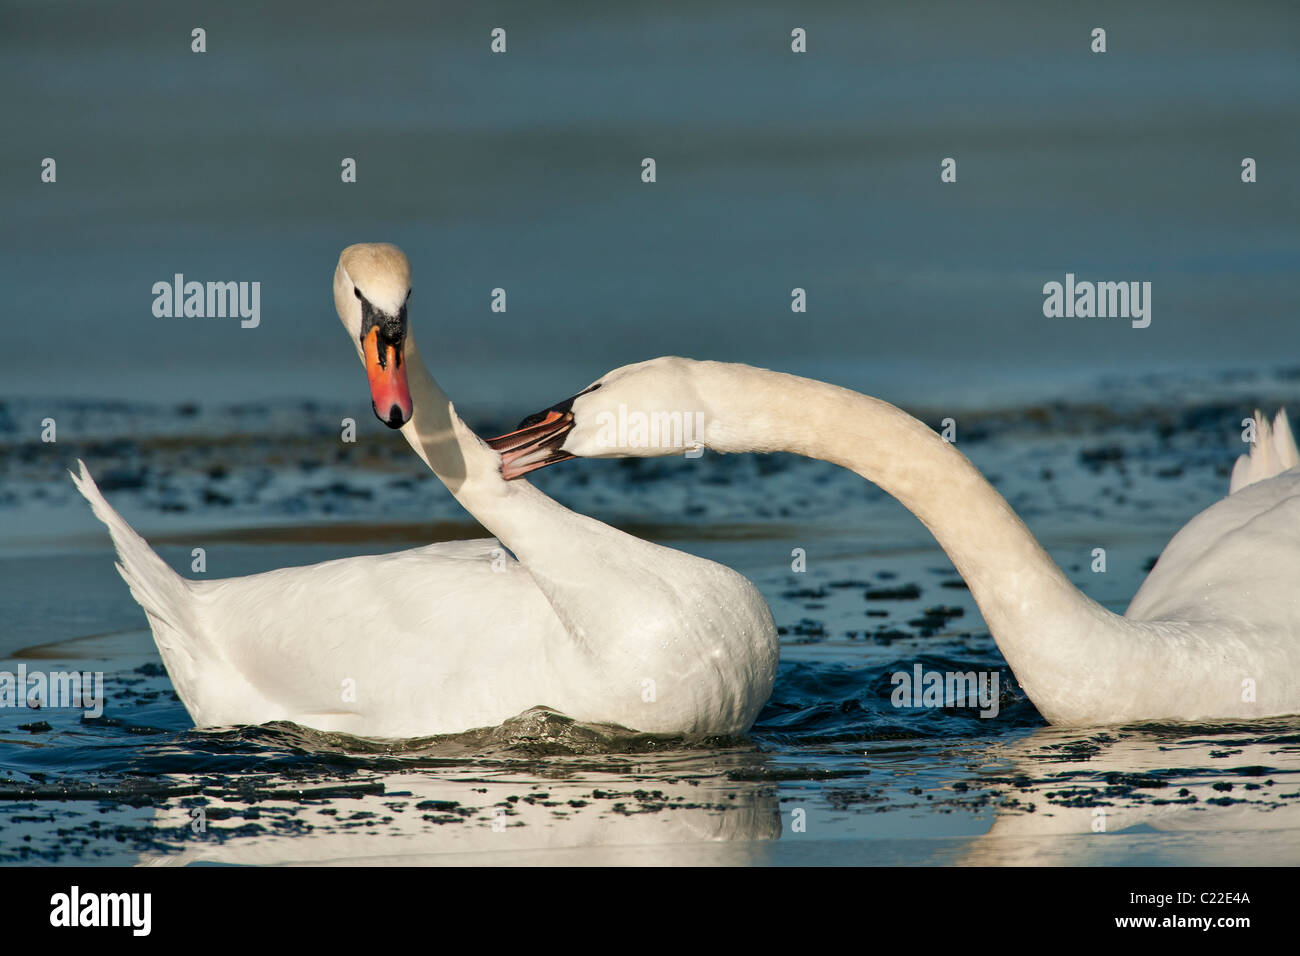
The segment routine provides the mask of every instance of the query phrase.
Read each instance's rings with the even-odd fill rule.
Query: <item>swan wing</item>
[[[1300,648],[1300,523],[1300,468],[1293,468],[1239,489],[1196,516],[1172,538],[1128,608],[1127,617],[1140,620],[1216,622],[1235,634],[1267,634]]]
[[[495,724],[541,701],[548,656],[566,645],[564,629],[530,575],[493,539],[433,545],[395,553],[329,561],[309,567],[279,569],[243,578],[193,583],[201,637],[221,658],[229,678],[209,680],[196,723],[218,724],[287,719],[318,728],[383,737],[415,736]],[[252,697],[238,693],[244,685]]]
[[[226,580],[182,579],[106,501],[83,463],[72,479],[109,530],[119,558],[118,569],[146,614],[160,653],[178,693],[198,727],[290,720],[323,730],[381,737],[410,737],[494,725],[546,699],[554,690],[545,679],[573,648],[566,631],[530,574],[494,539],[446,542],[390,554],[355,557]]]

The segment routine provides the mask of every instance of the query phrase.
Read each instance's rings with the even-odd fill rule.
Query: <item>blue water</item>
[[[108,538],[61,471],[64,456],[86,456],[113,502],[183,574],[195,544],[206,548],[209,576],[230,576],[481,533],[386,428],[340,451],[332,431],[282,437],[283,417],[337,421],[338,407],[187,408],[82,404],[55,414],[94,436],[48,448],[0,428],[0,517],[10,531],[0,543],[0,669],[103,671],[108,700],[101,719],[62,709],[0,710],[0,860],[11,862],[832,863],[1295,863],[1300,856],[1300,724],[1294,720],[1054,730],[1019,689],[955,572],[926,530],[889,498],[845,470],[784,455],[573,463],[536,476],[558,500],[656,541],[727,563],[752,578],[771,604],[780,631],[782,661],[774,693],[749,736],[727,739],[662,738],[579,724],[540,710],[466,735],[406,742],[363,741],[285,724],[196,732],[171,688],[139,609],[114,571]],[[963,415],[960,445],[1007,496],[1073,581],[1104,605],[1121,612],[1165,540],[1194,513],[1223,495],[1235,452],[1237,407],[1270,406],[1294,390],[1294,371],[1175,383],[1128,382],[1129,408],[1044,405]],[[997,673],[997,714],[984,718],[974,706],[917,707],[894,699],[894,674],[924,671]],[[1092,548],[1107,548],[1107,572],[1092,572]],[[792,570],[792,549],[806,552],[806,570]],[[8,403],[7,420],[22,419],[26,405]],[[1170,398],[1189,384],[1200,399]]]
[[[461,403],[525,411],[623,364],[667,353],[774,365],[910,401],[1089,383],[1100,367],[1253,366],[1278,354],[1293,356],[1300,181],[1288,171],[1300,144],[1293,108],[1300,90],[1300,16],[1292,3],[1255,4],[1247,16],[1208,3],[1100,4],[1075,13],[1034,4],[834,3],[796,12],[778,4],[703,3],[671,8],[611,10],[583,3],[475,5],[472,10],[389,3],[359,24],[352,4],[277,4],[275,10],[194,12],[159,2],[113,11],[91,3],[9,5],[0,39],[4,115],[1,256],[10,320],[0,382],[20,394],[226,401],[234,395],[334,397],[356,388],[357,370],[333,318],[328,280],[341,247],[383,238],[405,246],[416,270],[411,316],[435,371]],[[1153,282],[1153,325],[1139,331],[1120,321],[1044,319],[1041,287],[1065,275]],[[154,318],[150,286],[178,272],[194,279],[262,282],[263,323]],[[189,53],[189,30],[208,16],[209,52]],[[488,32],[508,26],[509,53],[489,54]],[[789,53],[790,26],[808,29],[809,53]],[[1089,53],[1089,30],[1107,27],[1109,52]],[[343,156],[359,160],[357,184],[338,181]],[[1258,160],[1259,182],[1240,183],[1241,157]],[[58,160],[58,183],[38,181],[43,156]],[[939,182],[940,160],[958,159],[958,183]],[[490,289],[507,289],[508,313],[489,312]],[[808,314],[790,313],[792,288],[808,290]],[[642,157],[657,158],[658,183],[640,182]],[[65,346],[43,361],[53,327]]]

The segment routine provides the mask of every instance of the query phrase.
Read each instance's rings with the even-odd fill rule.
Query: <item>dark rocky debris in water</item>
[[[899,587],[879,588],[866,591],[864,595],[865,599],[871,601],[914,600],[919,598],[922,594],[920,587],[914,584],[908,584]]]

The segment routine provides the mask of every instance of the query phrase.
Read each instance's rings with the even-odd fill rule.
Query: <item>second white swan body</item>
[[[335,305],[366,366],[377,415],[396,427],[454,495],[498,539],[458,542],[221,580],[187,580],[174,572],[104,499],[83,464],[74,481],[111,532],[125,581],[145,611],[169,675],[197,726],[211,726],[289,720],[322,730],[391,738],[431,735],[495,725],[535,705],[548,706],[581,721],[611,723],[646,732],[731,734],[746,731],[771,693],[778,654],[775,627],[765,601],[749,581],[725,566],[643,541],[569,510],[524,482],[505,482],[500,473],[500,457],[465,426],[422,362],[405,318],[410,282],[408,260],[394,245],[349,246],[340,258],[334,281]]]
[[[1230,494],[1191,520],[1169,543],[1124,615],[1113,613],[1080,592],[1064,575],[1004,499],[957,449],[919,421],[885,402],[833,385],[742,365],[664,358],[614,370],[580,394],[544,434],[533,434],[531,445],[504,453],[506,477],[569,457],[618,457],[681,454],[681,444],[652,445],[613,424],[686,412],[702,416],[706,428],[699,444],[720,452],[790,452],[833,462],[856,472],[892,494],[930,529],[968,585],[990,631],[1022,686],[1043,716],[1052,723],[1082,725],[1169,719],[1240,718],[1300,713],[1300,456],[1283,413],[1273,428],[1259,415],[1257,442],[1234,470]]]

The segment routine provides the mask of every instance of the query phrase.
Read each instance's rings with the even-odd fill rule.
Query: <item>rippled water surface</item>
[[[501,726],[450,737],[387,743],[326,734],[289,724],[195,731],[162,669],[140,611],[113,570],[107,537],[62,472],[74,457],[84,456],[112,502],[182,570],[192,547],[205,546],[210,575],[227,576],[478,533],[394,434],[341,446],[334,428],[349,406],[188,407],[74,403],[58,411],[67,437],[51,448],[13,427],[30,410],[13,400],[0,407],[0,585],[0,668],[103,670],[109,702],[98,720],[65,710],[0,710],[0,861],[16,862],[192,863],[374,862],[729,863],[1297,863],[1300,855],[1300,720],[1059,730],[1048,727],[1015,684],[959,578],[924,528],[879,490],[832,466],[784,456],[574,463],[539,474],[538,483],[566,503],[655,540],[731,564],[760,584],[782,631],[782,662],[774,694],[750,736],[734,739],[663,738],[577,724],[540,706]],[[1121,611],[1170,534],[1225,491],[1244,409],[1277,404],[1295,392],[1297,373],[1283,369],[1178,383],[1157,379],[1124,383],[1125,401],[1098,408],[1063,401],[958,414],[958,444],[1003,491],[1074,581],[1105,605]],[[890,675],[920,665],[927,670],[999,672],[998,715],[984,720],[974,709],[894,707]],[[1107,548],[1107,573],[1090,571],[1092,548]],[[807,552],[806,572],[791,571],[793,549]],[[279,433],[288,419],[298,423],[292,440]]]

